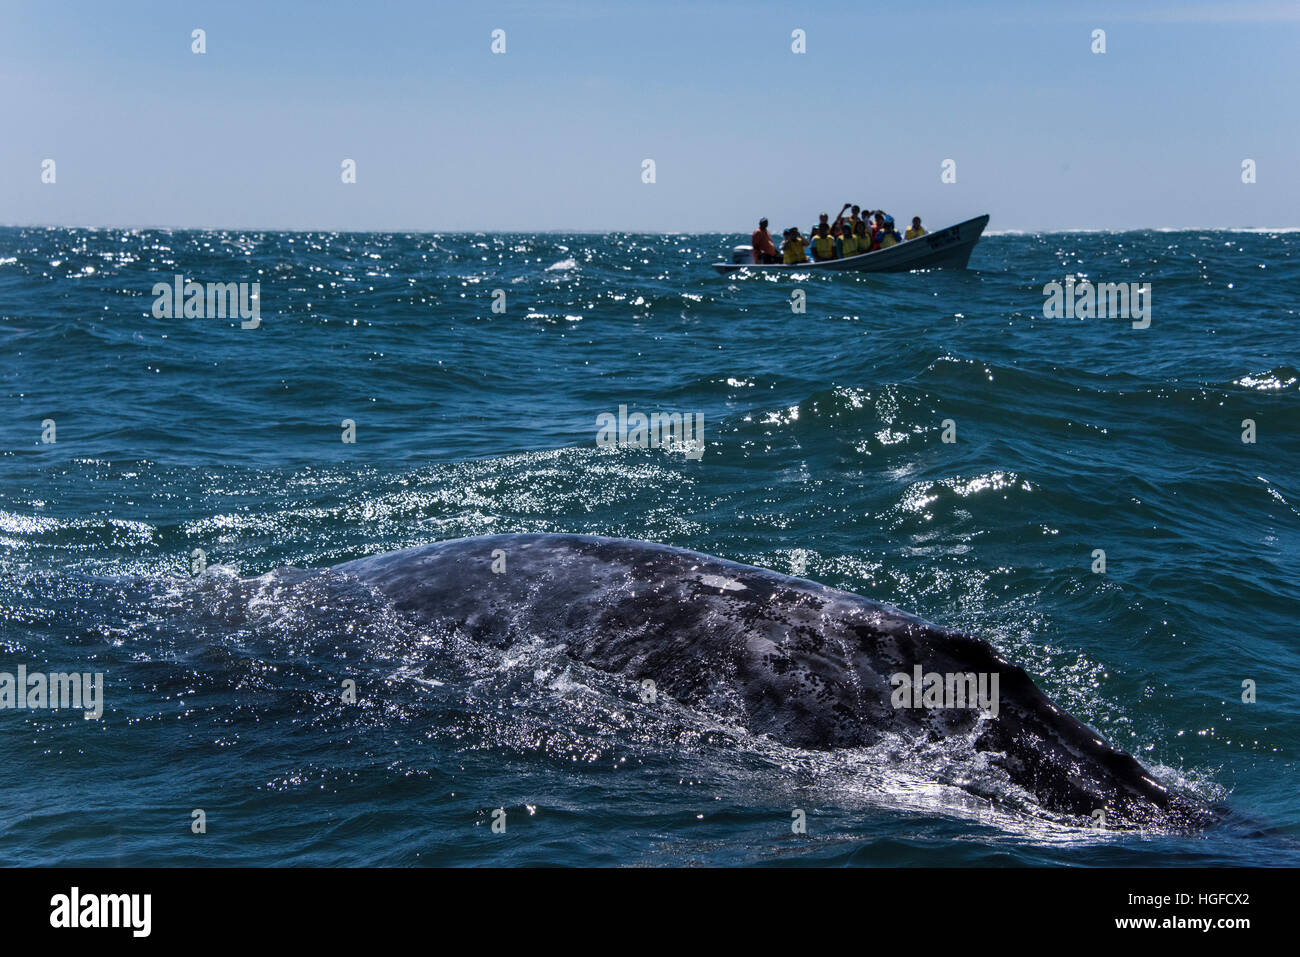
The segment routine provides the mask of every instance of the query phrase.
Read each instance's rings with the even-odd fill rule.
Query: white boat
[[[752,247],[748,245],[733,247],[733,262],[711,264],[719,273],[726,274],[740,270],[766,271],[786,271],[841,270],[875,272],[894,272],[936,268],[966,268],[973,249],[989,220],[989,215],[985,214],[935,232],[885,248],[841,259],[795,264],[756,264],[752,262]]]

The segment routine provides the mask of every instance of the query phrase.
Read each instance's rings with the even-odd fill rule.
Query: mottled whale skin
[[[562,534],[511,534],[441,542],[343,563],[335,571],[363,580],[416,620],[458,628],[474,640],[502,648],[527,638],[559,643],[569,656],[604,671],[654,681],[659,692],[689,706],[704,708],[786,745],[815,749],[869,746],[887,732],[930,741],[975,729],[981,713],[971,708],[895,708],[890,676],[921,665],[925,672],[998,674],[997,717],[985,716],[974,745],[1049,811],[1088,817],[1101,808],[1110,828],[1182,829],[1203,827],[1214,815],[1203,803],[1157,782],[1135,759],[1053,704],[1025,673],[980,638],[940,627],[871,600],[824,585],[682,549],[633,540]],[[493,572],[493,562],[504,555],[504,572]]]

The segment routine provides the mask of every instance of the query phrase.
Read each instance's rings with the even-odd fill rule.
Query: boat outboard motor
[[[733,264],[753,264],[753,247],[750,245],[736,245],[732,251],[732,260]]]

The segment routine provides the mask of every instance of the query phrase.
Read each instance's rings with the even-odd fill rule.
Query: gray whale
[[[458,629],[474,640],[502,648],[529,638],[558,643],[569,656],[601,670],[655,682],[656,690],[690,707],[704,708],[786,745],[817,750],[869,746],[887,732],[930,742],[958,734],[973,735],[975,746],[1048,811],[1089,817],[1103,810],[1107,828],[1201,828],[1216,816],[1202,802],[1159,783],[1138,761],[1053,704],[1025,673],[980,638],[943,628],[863,597],[797,578],[678,548],[632,540],[561,534],[511,534],[441,542],[343,563],[333,570],[363,581],[416,620]],[[922,706],[906,695],[900,705],[894,675],[913,675],[918,665],[926,674],[987,676],[997,691],[996,708]]]

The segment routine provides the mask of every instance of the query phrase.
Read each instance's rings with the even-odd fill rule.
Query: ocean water
[[[706,268],[739,239],[728,236],[421,235],[9,228],[0,232],[0,669],[104,672],[104,716],[30,709],[0,711],[0,862],[29,864],[1094,865],[1300,864],[1296,753],[1300,745],[1300,234],[1232,231],[986,235],[965,272],[722,278]],[[567,531],[651,539],[812,578],[986,637],[1058,702],[1170,782],[1228,810],[1224,822],[1196,835],[1101,832],[973,800],[942,748],[830,754],[786,748],[683,707],[642,705],[630,681],[595,672],[536,642],[499,652],[423,631],[372,594],[323,570],[341,561],[430,541],[509,531]],[[1043,318],[1043,284],[1066,277],[1153,284],[1151,321]],[[153,318],[153,286],[178,274],[202,282],[260,282],[260,327],[225,318]],[[628,410],[703,414],[705,454],[596,447],[597,415]],[[807,812],[808,835],[790,833],[793,808]],[[205,811],[207,833],[191,833],[193,810]],[[506,834],[491,832],[495,808],[505,809]],[[204,550],[207,570],[190,574],[194,549]]]

